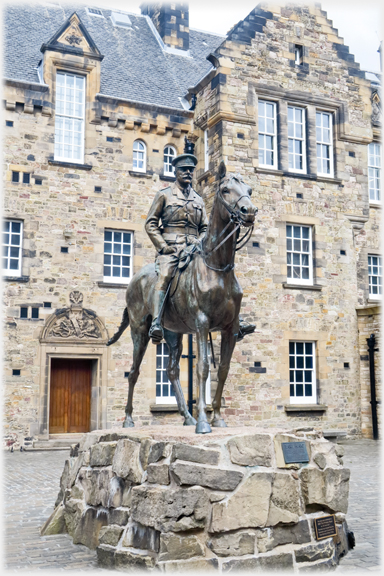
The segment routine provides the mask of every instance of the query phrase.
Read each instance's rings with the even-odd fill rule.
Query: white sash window
[[[316,386],[315,351],[315,342],[289,342],[289,369],[290,391],[290,404],[316,404],[317,401]]]
[[[84,128],[85,106],[85,77],[62,72],[57,72],[56,77],[56,95],[55,118],[55,141],[54,156],[55,160],[78,163],[84,163]]]

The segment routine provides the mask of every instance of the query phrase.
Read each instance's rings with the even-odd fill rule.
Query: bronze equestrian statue
[[[157,194],[151,207],[146,222],[146,230],[157,250],[156,263],[145,266],[132,279],[126,291],[127,306],[124,311],[122,322],[116,334],[109,340],[108,345],[113,344],[130,324],[134,348],[132,365],[128,378],[129,386],[124,427],[134,426],[132,418],[134,388],[139,375],[139,369],[150,339],[156,344],[165,338],[169,350],[168,377],[173,387],[179,411],[184,418],[184,425],[196,425],[196,433],[210,433],[211,429],[206,416],[205,388],[209,371],[208,348],[208,334],[213,331],[221,331],[221,350],[217,389],[212,405],[214,412],[212,427],[226,427],[220,413],[222,392],[228,373],[235,342],[254,331],[255,327],[239,319],[242,291],[234,272],[235,251],[251,237],[257,209],[250,200],[252,189],[244,183],[240,174],[227,175],[223,161],[219,168],[220,181],[208,223],[203,200],[190,186],[197,159],[193,154],[193,145],[187,141],[186,152],[173,160],[176,172],[176,183]],[[196,333],[197,351],[197,380],[199,391],[197,422],[189,412],[184,398],[179,379],[179,363],[182,351],[183,334]],[[239,239],[241,226],[247,228],[247,232]]]

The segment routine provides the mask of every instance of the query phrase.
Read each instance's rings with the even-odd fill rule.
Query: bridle
[[[204,247],[203,248],[202,256],[204,262],[207,267],[215,271],[226,272],[233,270],[235,266],[234,262],[235,252],[239,250],[246,245],[246,244],[250,239],[255,225],[253,224],[241,238],[235,241],[232,257],[232,263],[228,264],[223,268],[216,268],[206,262],[206,258],[219,249],[230,237],[236,233],[238,233],[241,227],[244,223],[240,210],[235,208],[243,197],[248,197],[248,194],[244,194],[238,198],[234,206],[233,207],[224,199],[220,187],[217,194],[217,198],[230,215],[230,218],[227,224],[218,236],[217,241],[223,236],[229,227],[233,224],[235,225],[232,231],[227,234],[224,239],[222,239],[218,245],[213,248],[208,252],[205,252]]]

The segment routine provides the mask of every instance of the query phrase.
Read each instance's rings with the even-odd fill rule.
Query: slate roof
[[[5,78],[30,82],[39,82],[36,68],[43,56],[40,50],[42,44],[47,42],[75,11],[104,57],[101,63],[101,93],[110,96],[174,108],[183,109],[179,98],[184,97],[189,87],[194,86],[213,67],[206,59],[207,55],[218,47],[223,41],[225,37],[190,29],[190,58],[167,53],[163,51],[145,17],[127,12],[132,24],[130,29],[114,26],[110,18],[112,11],[101,8],[104,18],[89,15],[84,5],[75,4],[45,3],[38,4],[10,5],[4,8],[3,18],[4,26],[4,51],[3,74]]]

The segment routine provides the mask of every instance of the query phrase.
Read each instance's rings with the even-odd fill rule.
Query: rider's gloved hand
[[[173,254],[177,252],[177,250],[176,246],[172,246],[168,245],[164,247],[163,247],[160,252],[161,255],[168,255]]]

